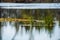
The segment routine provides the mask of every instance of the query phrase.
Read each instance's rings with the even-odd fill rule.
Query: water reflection
[[[1,21],[0,24],[0,40],[2,40],[1,28]]]
[[[60,20],[59,22],[60,18],[59,20],[60,16],[57,16],[56,13],[55,15],[53,10],[38,10],[40,9],[36,10],[33,9],[31,10],[26,9],[28,10],[17,10],[19,9],[15,10],[9,9],[11,10],[3,10],[2,13],[2,17],[5,18],[9,18],[7,17],[12,18],[16,18],[27,19],[31,21],[21,22],[23,21],[19,22],[18,21],[14,22],[1,22],[0,25],[1,23],[0,28],[0,40],[60,40],[60,33],[59,35],[60,31],[60,27],[59,29],[60,25],[59,27],[60,23],[59,24]],[[6,11],[6,12],[5,13],[5,11]],[[7,13],[8,13],[8,14],[7,15]],[[10,13],[11,13],[11,14],[10,15]],[[20,14],[19,15],[19,13],[20,13]],[[29,14],[28,15],[28,13],[29,13]],[[51,14],[50,15],[50,13],[51,13]]]
[[[53,26],[49,26],[49,27],[48,26],[32,26],[31,24],[30,26],[26,26],[27,25],[23,26],[24,24],[23,25],[18,22],[11,22],[11,25],[10,22],[6,22],[7,23],[6,26],[3,26],[1,29],[3,30],[0,30],[0,31],[2,31],[2,35],[0,34],[0,38],[1,40],[58,40],[60,38],[60,36],[59,36],[60,34],[59,34],[60,33],[59,22],[58,21],[55,21],[55,24],[54,27]],[[12,24],[14,24],[13,26]],[[43,36],[43,35],[45,35]],[[1,33],[1,32],[0,33]]]

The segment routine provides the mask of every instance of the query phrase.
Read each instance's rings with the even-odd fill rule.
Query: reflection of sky
[[[59,37],[60,33],[60,29],[58,25],[58,22],[56,22],[55,28],[54,28],[52,36],[52,40],[58,40],[60,36]]]
[[[44,28],[40,30],[40,34],[37,30],[36,31],[34,27],[33,31],[33,35],[32,37],[33,39],[31,40],[35,39],[33,40],[58,40],[60,36],[59,32],[60,34],[60,29],[58,25],[59,25],[58,22],[57,20],[52,34],[52,37],[50,38],[48,33],[47,30],[46,32]],[[8,23],[7,22],[7,26],[4,26],[2,29],[2,36],[3,40],[11,40],[13,36],[15,33],[15,28]],[[30,35],[31,37],[30,32],[25,33],[27,32],[25,32],[25,28],[20,29],[22,28],[20,27],[18,32],[15,38],[15,40],[29,40]]]
[[[38,8],[42,9],[46,9],[50,8],[50,9],[54,8],[55,9],[59,9],[60,7],[60,3],[27,3],[29,4],[23,3],[18,4],[20,3],[0,3],[1,8],[12,9],[38,9]]]

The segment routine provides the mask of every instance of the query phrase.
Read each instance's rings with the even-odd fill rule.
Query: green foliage
[[[53,24],[53,20],[54,20],[52,12],[50,10],[46,10],[46,11],[45,15],[46,13],[45,19],[45,23],[48,25],[52,25]]]

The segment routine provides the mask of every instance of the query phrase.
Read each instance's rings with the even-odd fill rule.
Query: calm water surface
[[[41,30],[37,30],[34,26],[32,30],[31,26],[32,28],[32,25],[28,26],[30,28],[25,28],[23,25],[19,24],[17,26],[15,27],[14,23],[16,22],[9,23],[11,22],[6,22],[2,23],[3,25],[1,28],[1,33],[2,35],[1,36],[2,40],[60,40],[60,34],[59,21],[55,21],[55,23],[52,31],[51,32],[45,29],[42,25],[43,28],[39,29]],[[18,26],[19,25],[19,28]],[[28,30],[27,31],[27,29],[28,29]]]
[[[1,26],[0,24],[0,40],[60,40],[60,10],[52,10],[46,9],[48,10],[44,9],[46,10],[35,9],[37,10],[33,9],[32,10],[28,9],[24,9],[26,10],[22,9],[24,10],[20,9],[19,10],[17,9],[2,9],[1,12],[1,17],[4,18],[14,18],[27,19],[32,20],[29,22],[0,22]],[[41,20],[46,21],[44,22],[40,22],[42,23],[38,22]],[[34,20],[39,20],[37,21],[32,21]],[[28,26],[27,27],[27,25],[28,25]]]

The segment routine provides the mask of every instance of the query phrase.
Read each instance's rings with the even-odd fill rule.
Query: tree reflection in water
[[[1,28],[2,26],[1,25],[1,21],[0,24],[0,40],[2,40]]]
[[[45,24],[46,26],[45,27],[46,31],[47,29],[50,35],[51,38],[51,34],[54,26],[54,16],[53,12],[49,10],[45,10]]]
[[[14,24],[15,26],[16,32],[12,39],[13,40],[14,40],[14,39],[16,36],[19,30],[19,22],[15,22]]]
[[[29,26],[25,25],[27,26],[24,26],[22,24],[21,29],[24,27],[25,27],[25,31],[27,32],[28,30],[30,33],[29,32],[30,36],[29,40],[34,40],[34,37],[32,31],[33,33],[33,28],[36,27],[34,28],[40,32],[40,29],[45,28],[46,30],[46,32],[47,30],[50,35],[51,38],[51,36],[54,25],[51,25],[51,26],[47,24],[45,25],[44,23],[42,26],[40,22],[40,25],[39,25],[35,23],[35,24],[32,25],[32,24]],[[16,29],[16,32],[12,39],[13,40],[14,40],[14,39],[16,36],[19,30],[19,25],[21,25],[19,22],[15,22],[14,24]]]
[[[2,26],[1,26],[1,22],[0,22],[0,40],[2,40],[1,28]],[[0,18],[1,18],[1,10],[0,10]],[[1,9],[1,8],[0,8]]]
[[[39,33],[42,28],[45,28],[46,31],[48,31],[49,34],[50,34],[50,38],[53,31],[53,28],[54,28],[54,16],[55,16],[54,11],[51,10],[47,10],[47,9],[45,10],[36,9],[36,10],[34,10],[32,9],[32,10],[30,10],[28,9],[26,10],[25,8],[24,10],[21,9],[21,10],[19,10],[17,9],[17,10],[12,10],[12,9],[9,9],[9,11],[8,12],[6,11],[5,13],[3,13],[4,16],[1,17],[5,17],[5,15],[7,15],[6,12],[9,13],[9,16],[10,18],[21,18],[21,19],[29,19],[30,21],[29,22],[18,22],[17,21],[14,23],[14,27],[15,27],[16,31],[15,35],[13,36],[12,40],[14,40],[19,30],[19,28],[21,24],[21,31],[23,27],[25,27],[25,30],[26,32],[29,31],[30,32],[30,37],[29,40],[34,40],[34,36],[33,36],[32,30],[33,31],[33,28],[34,28],[39,31]],[[1,39],[1,26],[0,26],[0,39]],[[41,19],[43,22],[39,22]],[[26,26],[23,26],[24,24],[26,24]],[[29,26],[27,26],[28,24],[30,24]],[[36,20],[39,20],[38,22]],[[10,23],[12,23],[11,21]],[[7,10],[7,9],[6,9]],[[4,11],[3,12],[4,12]],[[8,16],[7,16],[8,17]],[[1,24],[1,23],[0,23]],[[4,25],[4,24],[3,25]],[[6,24],[5,24],[6,25]],[[23,24],[23,25],[22,25]]]

